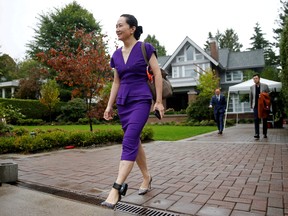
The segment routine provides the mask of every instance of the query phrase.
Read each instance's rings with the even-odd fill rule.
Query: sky
[[[95,19],[102,27],[102,33],[107,33],[109,42],[109,53],[114,51],[116,36],[116,23],[120,15],[126,13],[132,14],[137,18],[138,22],[143,28],[143,33],[141,36],[140,41],[145,39],[148,34],[154,35],[161,45],[166,47],[167,55],[172,55],[177,48],[185,38],[187,36],[198,45],[203,48],[209,32],[215,35],[218,29],[221,34],[227,29],[233,29],[239,38],[239,42],[243,45],[242,52],[251,47],[250,40],[254,33],[254,28],[258,22],[266,39],[271,42],[274,42],[273,36],[275,36],[272,30],[279,27],[276,22],[279,18],[279,10],[282,5],[279,0],[216,0],[202,0],[198,1],[188,0],[169,1],[151,0],[140,1],[130,0],[76,0],[76,2],[91,13],[92,13]],[[15,60],[20,61],[25,58],[26,44],[33,39],[40,15],[47,14],[55,12],[55,8],[63,8],[74,0],[0,0],[0,54],[8,54]]]

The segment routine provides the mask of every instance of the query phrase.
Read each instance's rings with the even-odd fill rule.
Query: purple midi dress
[[[126,63],[125,64],[122,52],[122,48],[117,49],[113,54],[110,63],[111,67],[117,70],[120,80],[120,85],[117,96],[116,103],[120,120],[124,134],[122,144],[122,151],[121,160],[135,161],[137,156],[140,142],[140,136],[149,116],[152,100],[152,95],[147,84],[146,64],[141,49],[141,42],[137,42],[132,49]],[[151,44],[145,43],[148,60],[150,58],[155,50]]]

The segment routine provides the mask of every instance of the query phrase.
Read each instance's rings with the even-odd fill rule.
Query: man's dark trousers
[[[216,114],[215,112],[214,118],[215,116],[215,120],[217,124],[218,130],[222,132],[224,127],[224,113],[218,110]]]
[[[253,110],[254,110],[254,123],[255,131],[255,135],[260,135],[259,128],[260,120],[258,116],[258,107],[255,106]],[[261,119],[263,120],[263,135],[267,135],[267,118],[266,118]]]

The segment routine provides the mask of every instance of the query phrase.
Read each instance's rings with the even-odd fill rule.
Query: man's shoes
[[[267,136],[268,135],[264,134],[264,138],[267,138]]]
[[[260,137],[260,136],[256,134],[255,136],[254,134],[254,137],[255,139],[259,139]]]
[[[222,131],[219,131],[220,136],[222,133]]]

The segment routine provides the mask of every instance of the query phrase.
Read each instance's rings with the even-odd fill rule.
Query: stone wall
[[[146,122],[151,123],[155,123],[178,122],[186,122],[188,117],[187,116],[186,114],[180,114],[168,115],[169,114],[165,115],[163,119],[162,120],[158,120],[154,115],[150,115],[148,121]],[[238,115],[238,119],[253,119],[253,113],[239,113]],[[237,115],[238,114],[227,114],[227,119],[235,119],[236,121]]]

